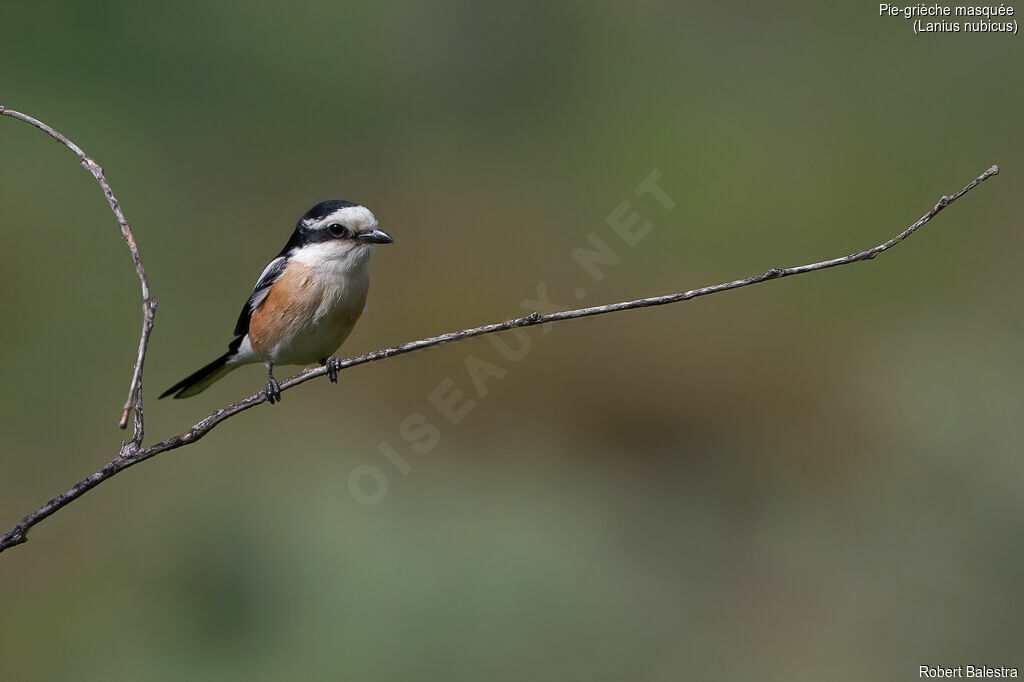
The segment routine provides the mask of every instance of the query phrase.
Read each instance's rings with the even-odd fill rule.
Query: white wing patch
[[[249,310],[254,311],[266,298],[269,293],[272,283],[280,275],[287,257],[282,256],[271,261],[259,277],[249,300]]]
[[[286,268],[289,260],[287,256],[279,256],[269,263],[257,281],[252,293],[240,312],[235,328],[235,335],[240,337],[247,334],[252,313],[266,298],[273,284]]]

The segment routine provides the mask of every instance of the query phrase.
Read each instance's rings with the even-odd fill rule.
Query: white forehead
[[[371,211],[362,205],[341,208],[318,220],[304,221],[305,226],[310,229],[323,229],[332,224],[339,223],[353,230],[367,230],[377,225],[377,220]]]

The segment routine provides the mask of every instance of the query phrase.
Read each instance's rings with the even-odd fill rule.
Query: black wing
[[[239,315],[234,332],[236,336],[241,337],[248,333],[252,313],[263,301],[268,294],[271,287],[284,271],[287,266],[289,259],[287,255],[281,255],[275,259],[268,265],[259,278],[248,300]]]

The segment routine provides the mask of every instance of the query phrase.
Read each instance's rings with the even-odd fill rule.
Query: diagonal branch
[[[103,169],[77,145],[52,127],[26,114],[0,106],[0,114],[25,122],[42,131],[68,148],[79,158],[81,165],[90,172],[102,189],[119,225],[122,236],[128,246],[141,287],[143,303],[142,308],[142,326],[139,345],[128,394],[118,426],[125,430],[131,411],[135,412],[133,436],[127,447],[134,450],[141,446],[144,432],[142,394],[142,375],[145,356],[154,321],[157,301],[151,296],[143,262],[130,225],[123,212],[119,202],[105,177]]]
[[[912,225],[880,245],[839,258],[787,268],[776,268],[745,278],[677,293],[611,304],[544,314],[534,312],[526,316],[401,344],[344,360],[340,364],[341,370],[418,350],[488,334],[541,324],[679,302],[772,280],[826,269],[872,259],[903,241],[944,209],[983,181],[999,173],[999,167],[994,165],[953,195],[942,196],[934,206]],[[214,412],[184,432],[147,447],[123,452],[102,468],[27,516],[0,539],[0,552],[27,541],[27,533],[30,528],[119,472],[157,455],[198,441],[222,422],[265,401],[264,394],[258,393]],[[327,373],[326,367],[305,370],[281,383],[281,389],[286,390]]]

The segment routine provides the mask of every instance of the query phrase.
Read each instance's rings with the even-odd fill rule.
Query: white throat
[[[312,244],[308,244],[292,252],[291,257],[293,261],[314,269],[322,269],[354,274],[366,269],[373,252],[373,246],[369,244],[355,243],[349,241],[334,240]]]

